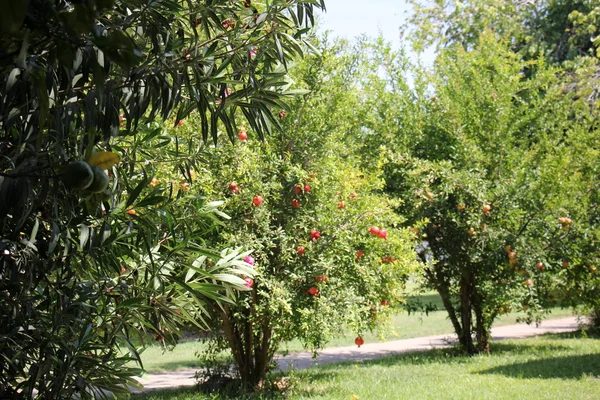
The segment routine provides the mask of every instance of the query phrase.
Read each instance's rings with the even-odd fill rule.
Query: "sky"
[[[325,0],[327,12],[319,14],[318,18],[320,31],[330,30],[334,37],[338,36],[351,40],[363,34],[376,38],[381,33],[386,40],[392,43],[395,47],[399,47],[401,42],[399,27],[403,24],[412,11],[412,7],[402,0]],[[428,49],[420,56],[425,66],[431,66],[435,57],[434,49]],[[409,51],[407,55],[415,61],[416,55]]]
[[[375,38],[381,32],[385,39],[395,44],[400,44],[399,28],[412,8],[403,0],[325,0],[327,12],[320,15],[320,30],[331,30],[335,36],[340,36],[351,40],[362,33]]]

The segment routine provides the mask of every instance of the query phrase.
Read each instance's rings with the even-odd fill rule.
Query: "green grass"
[[[445,311],[435,311],[426,316],[425,314],[417,314],[409,315],[405,313],[394,316],[391,323],[391,330],[383,339],[378,333],[367,333],[363,335],[366,343],[403,339],[442,334],[452,333],[453,329]],[[150,346],[141,356],[145,370],[149,373],[157,373],[182,369],[202,367],[196,353],[204,349],[204,344],[197,341],[187,341],[179,343],[173,350],[165,351],[159,346]],[[355,332],[348,332],[341,336],[332,338],[326,347],[350,346],[354,344]],[[512,313],[503,316],[496,321],[494,326],[510,325],[516,323],[518,317],[524,317],[525,313]],[[280,353],[285,351],[296,352],[305,350],[299,341],[284,343],[280,348]],[[425,303],[432,302],[440,308],[441,304],[436,293],[429,293],[419,297]],[[559,318],[572,315],[570,310],[556,308],[547,318]]]
[[[292,385],[285,394],[285,398],[294,400],[343,399],[508,399],[512,400],[525,399],[600,399],[600,339],[584,337],[579,334],[571,333],[492,343],[492,354],[472,357],[459,356],[451,349],[412,353],[365,362],[332,364],[295,372],[291,376]],[[239,396],[211,395],[198,394],[194,389],[183,389],[175,391],[152,392],[133,398],[139,400],[193,400],[243,398]],[[278,396],[254,396],[253,398],[283,398],[283,394]]]

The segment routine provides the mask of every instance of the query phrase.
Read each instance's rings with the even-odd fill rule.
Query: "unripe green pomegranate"
[[[98,193],[104,191],[108,186],[109,182],[109,178],[107,174],[100,167],[96,166],[92,166],[91,168],[93,172],[93,180],[90,186],[85,190],[94,193]]]
[[[72,189],[81,190],[87,189],[92,183],[94,179],[94,173],[91,166],[86,161],[75,161],[68,164],[63,171],[62,178],[63,181],[66,186]]]

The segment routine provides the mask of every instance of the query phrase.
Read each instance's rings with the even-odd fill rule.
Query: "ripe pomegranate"
[[[380,230],[377,226],[373,226],[369,228],[368,232],[372,234],[373,235],[379,235]]]
[[[245,130],[241,130],[238,134],[238,136],[239,140],[243,142],[247,140],[248,136]]]
[[[509,259],[515,258],[516,254],[514,251],[509,251],[508,254]]]
[[[305,248],[303,246],[299,246],[296,248],[296,252],[301,255],[304,255],[305,253]]]
[[[126,273],[126,268],[124,267],[122,267],[120,271],[120,275],[124,275],[122,274]]]
[[[228,185],[229,189],[231,193],[235,194],[239,193],[240,190],[237,183],[235,182],[230,182]]]
[[[327,282],[328,280],[327,276],[323,274],[323,275],[316,276],[315,279],[316,282]]]
[[[153,177],[150,183],[149,184],[150,187],[153,188],[154,188],[160,184],[160,181],[154,177]]]
[[[254,282],[251,278],[248,277],[244,279],[245,283],[244,284],[245,287],[250,288],[253,286]]]
[[[472,226],[467,232],[467,234],[471,237],[475,234],[475,230]]]
[[[255,263],[255,261],[253,257],[249,255],[244,257],[244,262],[253,266]]]
[[[364,343],[364,339],[362,337],[358,336],[355,340],[355,344],[360,348]]]
[[[482,208],[482,210],[485,215],[489,215],[491,211],[491,206],[486,204]]]
[[[313,286],[307,290],[307,293],[311,295],[317,297],[319,293],[319,289],[317,287]]]
[[[300,185],[297,184],[293,187],[292,191],[293,191],[295,195],[301,195],[302,193],[302,187]]]
[[[292,198],[291,203],[292,208],[296,209],[300,207],[301,204],[300,203],[297,199],[293,199]]]
[[[282,119],[286,117],[287,113],[285,110],[280,110],[279,113],[279,118]]]
[[[536,265],[536,269],[540,271],[541,272],[545,271],[544,270],[544,266],[542,262],[538,262]]]
[[[530,279],[526,279],[524,282],[525,285],[529,287],[533,286],[533,281]]]
[[[343,201],[339,201],[337,205],[340,210],[344,208],[345,207],[345,203]]]
[[[259,195],[257,195],[253,197],[252,203],[254,207],[259,207],[262,203],[263,201],[263,197]]]
[[[311,187],[307,184],[305,184],[304,187],[304,191],[305,193],[309,193],[311,191]]]
[[[569,264],[567,261],[562,261],[562,265],[561,263],[562,268],[568,268]]]
[[[231,19],[228,18],[222,21],[221,20],[221,24],[224,29],[229,29],[233,24],[231,20]]]
[[[129,209],[128,211],[127,209],[127,214],[131,215],[135,215],[137,214],[135,209]]]
[[[558,220],[561,224],[563,229],[569,229],[572,223],[573,223],[572,219],[571,219],[567,217],[559,217]]]
[[[387,240],[387,231],[385,229],[381,229],[377,234],[378,237],[382,239]]]
[[[365,253],[361,250],[360,250],[356,252],[356,259],[359,260],[360,260],[360,259],[364,254]]]
[[[182,120],[178,120],[177,122],[177,126],[182,126],[184,123],[184,121]]]
[[[558,219],[559,223],[563,224],[564,225],[568,225],[572,223],[573,222],[572,219],[571,219],[567,217],[559,217]]]
[[[382,300],[381,302],[381,306],[388,306],[389,304],[387,300]]]
[[[315,229],[313,229],[310,233],[311,240],[315,241],[319,239],[320,239],[321,235],[319,231]]]

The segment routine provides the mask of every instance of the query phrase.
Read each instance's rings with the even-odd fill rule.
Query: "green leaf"
[[[135,188],[130,194],[125,206],[125,208],[129,208],[137,199],[141,193],[149,184],[152,178],[151,176],[147,175],[145,169],[143,172],[144,176],[143,178],[138,184]]]
[[[80,250],[83,250],[90,237],[91,231],[90,227],[83,224],[80,227],[80,237],[79,246]]]

